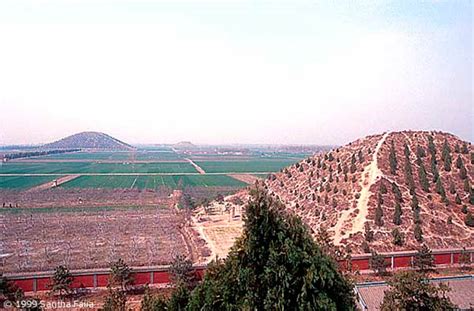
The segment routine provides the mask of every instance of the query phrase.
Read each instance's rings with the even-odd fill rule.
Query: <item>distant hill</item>
[[[335,244],[350,246],[355,254],[369,250],[386,251],[413,249],[426,242],[430,248],[441,248],[474,246],[474,195],[473,191],[474,167],[474,150],[471,144],[447,133],[436,132],[404,131],[370,136],[324,153],[317,154],[268,177],[264,184],[270,194],[281,199],[290,211],[300,216],[316,235],[320,227],[326,228]]]
[[[104,133],[98,132],[82,132],[64,138],[49,144],[44,145],[43,148],[52,149],[69,149],[73,148],[88,149],[119,150],[129,150],[135,148],[130,145]]]
[[[189,141],[182,141],[173,145],[174,148],[181,149],[192,149],[197,147],[192,143]]]

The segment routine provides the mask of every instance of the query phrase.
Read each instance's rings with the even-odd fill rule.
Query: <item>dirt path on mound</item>
[[[81,175],[75,174],[73,175],[69,175],[63,176],[55,180],[33,187],[26,191],[30,192],[46,190],[52,188],[53,188],[79,177]]]
[[[356,208],[350,208],[342,212],[340,217],[334,229],[335,233],[334,242],[337,246],[340,244],[342,239],[349,237],[349,235],[359,232],[363,232],[366,219],[368,212],[368,203],[371,195],[370,188],[382,174],[378,166],[377,156],[380,149],[390,132],[386,132],[382,137],[377,144],[372,156],[372,160],[364,169],[360,183],[362,190],[361,188],[360,196],[357,202]],[[359,212],[353,220],[351,229],[343,234],[341,233],[343,225],[348,220],[348,216],[356,210]]]
[[[189,162],[199,173],[200,174],[206,174],[206,172],[198,165],[193,161],[191,159],[187,158],[185,160]]]

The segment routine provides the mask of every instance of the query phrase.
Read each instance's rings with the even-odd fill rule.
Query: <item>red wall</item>
[[[154,279],[153,284],[165,284],[170,282],[169,275],[170,274],[166,271],[160,271],[158,272],[154,272]]]
[[[451,264],[451,253],[447,253],[449,254],[434,254],[434,261],[435,265]]]
[[[411,256],[402,256],[398,257],[394,257],[394,268],[402,268],[411,267]]]
[[[34,281],[36,278],[36,290],[41,291],[49,290],[50,277],[36,277],[32,276],[29,278],[9,278],[12,282],[26,292],[30,292],[34,290]],[[394,268],[405,268],[411,266],[411,255],[394,253],[396,254],[385,254],[387,263],[391,264],[391,259],[393,255]],[[434,252],[435,265],[442,265],[451,264],[451,254],[453,254],[453,263],[459,263],[459,258],[460,250],[453,250],[452,252],[439,254]],[[83,275],[74,275],[72,284],[73,288],[88,287],[94,287],[94,275],[90,273]],[[151,271],[142,271],[134,273],[135,285],[142,285],[151,283]],[[168,271],[153,271],[153,284],[165,284],[170,282]],[[364,270],[369,270],[369,258],[363,257],[361,258],[352,258],[352,263],[353,269]],[[96,274],[98,287],[107,287],[109,275],[103,273]],[[205,272],[205,267],[200,267],[195,269],[195,275],[201,280]],[[340,267],[343,268],[346,263],[340,261]]]
[[[353,259],[352,262],[352,266],[354,270],[365,270],[369,269],[369,260],[368,258],[366,259]]]
[[[94,287],[94,279],[93,275],[82,275],[84,276],[78,275],[80,276],[74,276],[73,278],[72,287],[74,288],[93,287]]]
[[[20,288],[24,291],[26,292],[30,292],[33,291],[33,284],[34,280],[32,279],[23,279],[19,280],[12,280],[12,281],[16,286]]]
[[[151,282],[151,272],[138,272],[140,273],[135,273],[133,274],[134,284],[137,285],[141,285],[150,284]]]

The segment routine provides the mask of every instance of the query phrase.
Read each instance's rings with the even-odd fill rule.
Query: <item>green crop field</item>
[[[173,151],[146,151],[142,152],[137,152],[135,155],[135,160],[140,161],[155,161],[166,160],[164,161],[173,160],[178,160],[182,159],[182,156],[178,154]]]
[[[121,160],[125,161],[131,158],[134,152],[130,152],[126,151],[120,152],[78,152],[58,154],[54,154],[36,157],[32,158],[35,159],[60,160],[114,160],[121,161]]]
[[[0,165],[0,174],[58,174],[102,173],[196,173],[196,171],[192,165],[186,162],[174,162],[152,163],[106,163],[84,162],[43,162],[31,163],[11,162]]]
[[[96,160],[99,161],[124,161],[122,162],[137,160],[142,161],[179,160],[183,158],[181,156],[170,149],[166,150],[150,150],[128,151],[102,152],[79,152],[47,155],[33,158],[32,159],[65,161],[70,160],[81,161],[79,160],[90,161]]]
[[[220,173],[243,172],[275,172],[285,167],[295,163],[298,160],[294,159],[257,159],[259,160],[239,161],[195,161],[195,163],[205,170],[208,173]]]
[[[176,175],[154,176],[117,176],[82,176],[61,185],[61,187],[68,188],[126,188],[149,189],[155,189],[162,186],[166,186],[171,188],[200,186],[205,187],[225,186],[232,187],[244,187],[246,184],[231,177],[224,175],[184,175],[180,176]]]
[[[25,189],[33,187],[44,183],[49,182],[57,178],[57,176],[34,176],[30,177],[16,176],[0,176],[0,189]]]

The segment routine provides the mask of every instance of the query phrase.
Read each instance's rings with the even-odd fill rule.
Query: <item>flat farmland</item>
[[[28,158],[19,159],[15,161],[27,162],[46,161],[53,162],[57,160],[60,161],[72,161],[76,162],[85,161],[92,161],[115,162],[142,161],[150,162],[157,161],[165,161],[182,160],[183,157],[170,149],[165,150],[150,150],[128,151],[100,151],[94,152],[88,151],[46,155]]]
[[[93,173],[178,173],[197,173],[197,172],[192,165],[186,162],[173,162],[151,163],[106,163],[84,162],[38,162],[34,163],[24,162],[8,162],[10,163],[5,163],[0,166],[0,174],[70,174]]]
[[[275,172],[298,161],[295,159],[273,159],[255,159],[243,161],[237,160],[208,161],[193,161],[202,168],[208,173],[230,173],[237,172],[242,173],[246,172],[250,173],[257,172]]]
[[[0,189],[26,189],[40,185],[51,181],[57,178],[57,176],[32,176],[28,177],[22,176],[0,176]]]
[[[234,187],[244,187],[246,184],[231,177],[224,175],[161,175],[155,176],[151,175],[131,176],[111,175],[109,176],[82,176],[64,184],[60,187],[69,188],[112,188],[157,189],[164,186],[175,189],[181,187],[215,187],[219,186]]]

